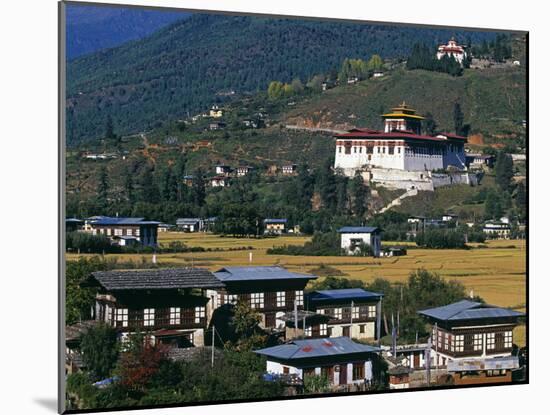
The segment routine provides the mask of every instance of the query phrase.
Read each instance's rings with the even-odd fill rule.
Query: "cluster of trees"
[[[369,78],[375,70],[380,70],[383,66],[383,60],[379,55],[375,54],[367,61],[362,60],[364,59],[356,59],[346,58],[342,63],[338,76],[338,80],[341,84],[345,84],[349,78],[358,78],[359,80],[363,80]]]
[[[301,94],[304,90],[304,86],[299,78],[295,78],[291,83],[283,83],[279,81],[271,81],[267,89],[267,93],[268,99],[273,100],[279,100],[277,99],[292,97],[290,96]]]
[[[407,60],[406,68],[410,70],[419,69],[447,73],[453,76],[460,76],[463,72],[463,67],[453,56],[444,55],[441,59],[437,59],[435,51],[431,48],[424,44],[415,44],[412,49],[411,53]],[[468,59],[464,59],[464,67],[468,67]]]
[[[276,179],[267,177],[256,171],[233,181],[231,186],[226,188],[207,188],[204,172],[199,169],[193,172],[193,186],[186,186],[182,179],[186,171],[186,157],[182,155],[172,164],[152,165],[142,158],[137,157],[128,161],[122,178],[115,180],[115,173],[102,168],[98,173],[99,189],[97,196],[81,200],[78,192],[68,195],[67,216],[86,217],[97,215],[137,216],[172,223],[179,217],[218,217],[214,232],[239,236],[263,235],[263,218],[274,217],[288,218],[290,226],[300,225],[302,232],[312,234],[317,231],[327,232],[337,226],[361,223],[368,212],[369,190],[360,175],[350,178],[334,173],[332,167],[333,161],[330,157],[319,167],[311,170],[308,165],[300,165],[298,176]],[[71,241],[71,246],[78,246]]]
[[[415,241],[417,245],[425,248],[436,249],[466,249],[467,247],[465,243],[465,234],[457,230],[445,229],[426,229],[426,230],[417,234]]]
[[[211,367],[211,353],[206,349],[195,354],[193,358],[183,361],[175,361],[168,358],[168,349],[161,345],[154,345],[142,335],[135,334],[129,336],[129,340],[122,346],[116,339],[116,334],[113,329],[106,326],[99,326],[88,331],[82,338],[81,345],[86,371],[69,375],[67,379],[67,391],[71,399],[69,409],[115,408],[120,407],[154,405],[240,399],[263,399],[282,395],[283,387],[279,382],[265,382],[262,377],[265,370],[265,359],[249,351],[238,351],[227,349],[217,352],[213,367]],[[113,383],[104,388],[98,388],[92,385],[94,381],[112,377]]]
[[[512,39],[509,35],[503,34],[497,34],[494,40],[489,40],[491,41],[484,40],[478,45],[471,46],[471,54],[476,57],[481,58],[491,59],[498,62],[501,62],[512,57]]]

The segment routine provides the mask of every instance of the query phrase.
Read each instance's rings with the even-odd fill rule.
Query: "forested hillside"
[[[185,18],[190,14],[183,12],[168,10],[148,10],[136,8],[79,4],[66,4],[66,36],[67,42],[66,49],[67,59],[71,59],[103,49],[118,46],[128,41],[142,38],[171,23],[176,20]]]
[[[338,68],[346,57],[366,59],[376,53],[385,58],[405,58],[415,42],[433,45],[445,41],[451,36],[476,42],[494,37],[494,33],[435,29],[425,29],[366,24],[197,14],[167,27],[144,39],[76,59],[68,64],[68,144],[72,144],[101,137],[107,116],[111,116],[122,134],[141,131],[161,126],[163,122],[201,111],[213,103],[225,99],[215,93],[232,90],[239,96],[265,89],[271,80],[289,82],[296,77],[306,82],[314,75]]]

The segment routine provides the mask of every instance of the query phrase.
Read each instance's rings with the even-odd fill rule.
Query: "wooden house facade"
[[[318,314],[324,315],[329,317],[327,323],[327,336],[332,337],[338,337],[342,336],[360,339],[378,339],[380,335],[379,328],[380,328],[381,302],[383,294],[368,291],[358,288],[354,289],[341,289],[313,291],[306,296],[307,309]]]
[[[458,363],[463,362],[477,362],[478,368],[489,368],[494,361],[493,359],[509,358],[517,361],[517,357],[512,356],[513,344],[513,329],[519,324],[519,319],[525,314],[513,310],[466,300],[458,302],[445,306],[419,311],[432,325],[432,346],[433,364],[439,367],[455,367],[455,373],[460,373]],[[505,371],[514,369],[514,364],[510,364]],[[480,369],[481,373],[490,369]],[[468,372],[468,368],[463,371]]]
[[[117,329],[122,339],[131,333],[147,333],[153,341],[178,347],[204,346],[204,334],[208,324],[207,306],[210,300],[206,295],[207,290],[223,287],[219,280],[207,270],[194,268],[177,268],[175,269],[163,269],[120,271],[104,271],[92,273],[85,285],[98,287],[98,291],[93,316],[95,320],[102,321]]]
[[[262,316],[261,326],[267,329],[284,329],[284,323],[281,318],[285,313],[293,311],[295,306],[299,310],[304,309],[304,288],[310,280],[318,278],[312,275],[294,273],[277,266],[262,266],[258,267],[225,267],[214,273],[217,279],[225,286],[215,291],[216,296],[215,307],[219,307],[225,304],[235,304],[239,301],[244,301],[253,309],[257,310]]]

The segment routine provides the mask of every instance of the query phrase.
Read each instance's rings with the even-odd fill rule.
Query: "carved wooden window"
[[[251,296],[250,304],[251,308],[256,308],[256,309],[265,307],[264,306],[264,293],[252,293]]]
[[[284,307],[286,303],[285,298],[285,292],[283,291],[279,291],[281,292],[277,292],[277,297],[276,301],[277,307]]]
[[[198,306],[200,307],[195,307],[195,323],[197,324],[201,323],[201,320],[205,318],[206,314],[205,313],[205,307],[203,306]]]
[[[153,308],[147,308],[145,309],[144,310],[144,326],[154,326],[155,318],[155,309]]]
[[[299,306],[303,305],[303,291],[301,290],[297,290],[295,293],[295,300],[297,305]]]
[[[181,308],[179,307],[171,307],[170,310],[170,324],[173,325],[177,325],[181,324]]]
[[[125,309],[117,308],[116,311],[116,321],[121,323],[122,327],[127,327],[128,325],[128,310],[126,307]]]

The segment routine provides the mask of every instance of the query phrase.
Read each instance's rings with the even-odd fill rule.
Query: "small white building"
[[[202,222],[200,218],[179,218],[181,219],[177,219],[176,224],[177,228],[186,232],[198,232],[202,230]]]
[[[221,118],[223,115],[223,110],[221,109],[216,105],[214,105],[210,110],[209,115],[210,117],[215,118]]]
[[[236,170],[236,175],[239,177],[245,176],[250,173],[253,169],[253,167],[247,166],[238,166]]]
[[[264,234],[281,234],[286,232],[287,219],[281,218],[274,219],[272,218],[268,218],[263,220],[264,226]]]
[[[501,239],[509,239],[511,230],[509,223],[497,222],[486,222],[483,228],[483,232],[490,237]]]
[[[447,213],[442,216],[442,221],[445,222],[457,221],[458,220],[458,216],[457,214]]]
[[[381,246],[381,229],[374,227],[364,226],[366,227],[343,227],[338,230],[341,236],[341,248],[349,255],[354,255],[359,253],[361,244],[365,244],[371,247],[374,255],[376,257],[380,256]]]
[[[291,164],[287,165],[283,165],[281,169],[283,174],[286,175],[292,175],[296,173],[297,171],[297,165],[295,164]]]
[[[267,373],[276,376],[295,375],[302,380],[310,376],[322,376],[327,378],[331,386],[370,383],[373,379],[373,358],[380,352],[379,348],[352,341],[349,337],[337,337],[328,339],[322,338],[298,340],[293,340],[288,343],[258,350],[254,352],[267,358],[266,369]]]
[[[221,175],[225,175],[230,173],[231,171],[231,167],[226,165],[217,165],[215,169],[216,174]]]
[[[220,175],[213,177],[210,179],[210,183],[211,187],[228,187],[229,185],[229,178],[225,176]]]

